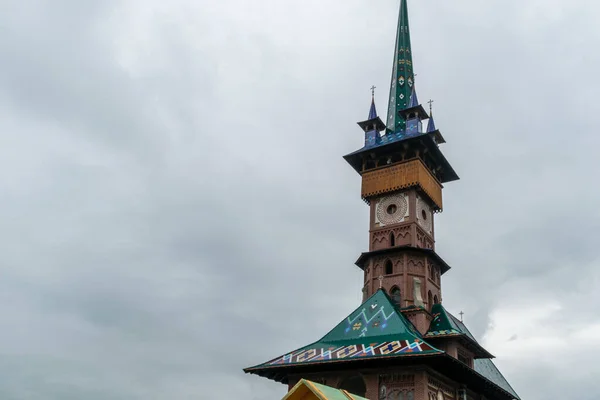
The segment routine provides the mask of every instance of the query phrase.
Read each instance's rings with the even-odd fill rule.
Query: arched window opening
[[[389,260],[387,260],[385,264],[385,274],[388,275],[394,274],[393,273],[393,265],[391,261]]]
[[[430,310],[431,310],[434,303],[433,302],[433,296],[431,291],[429,291],[428,294],[428,305]]]
[[[394,247],[395,245],[395,236],[393,232],[391,232],[390,235],[390,247]]]
[[[350,393],[358,396],[365,397],[366,393],[366,385],[363,379],[360,375],[354,375],[344,379],[338,388],[345,390]]]
[[[439,304],[438,297],[436,294],[434,297],[434,304]]]
[[[401,292],[399,288],[397,287],[393,287],[390,292],[391,298],[394,303],[398,306],[401,307]]]

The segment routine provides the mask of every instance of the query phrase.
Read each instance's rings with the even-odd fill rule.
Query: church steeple
[[[347,398],[356,395],[366,398],[386,400],[395,399],[429,400],[433,399],[469,399],[514,400],[519,398],[491,361],[492,355],[479,344],[460,320],[452,316],[442,305],[442,276],[451,268],[435,251],[435,217],[443,208],[443,185],[459,178],[442,152],[439,145],[445,142],[433,119],[418,101],[415,87],[406,0],[401,0],[387,123],[379,118],[375,105],[373,87],[368,119],[358,123],[364,133],[364,147],[343,157],[362,178],[361,197],[369,207],[368,250],[362,253],[355,264],[363,271],[363,304],[320,340],[244,371],[288,384],[290,389],[302,378],[343,389]],[[426,133],[422,125],[428,118],[429,124]]]
[[[401,0],[396,39],[393,68],[390,91],[388,114],[386,122],[388,131],[393,133],[405,129],[405,119],[399,115],[400,111],[409,107],[411,95],[412,95],[415,76],[413,71],[412,54],[408,16],[407,0]]]

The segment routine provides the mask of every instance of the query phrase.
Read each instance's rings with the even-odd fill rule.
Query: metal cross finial
[[[459,314],[461,318],[461,322],[463,322],[463,317],[464,313],[462,310]]]
[[[381,274],[378,279],[379,279],[379,286],[380,290],[382,287],[383,277]]]
[[[374,94],[376,87],[374,84],[370,89],[372,91],[372,95],[374,98]]]
[[[428,101],[430,110],[430,116],[432,113],[432,105],[434,102],[435,101],[431,99]]]

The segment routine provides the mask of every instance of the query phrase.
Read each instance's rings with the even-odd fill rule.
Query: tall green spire
[[[408,15],[407,0],[401,0],[395,49],[393,69],[390,92],[387,121],[386,122],[388,130],[394,132],[405,129],[405,121],[398,114],[399,111],[408,107],[414,84],[414,77]]]

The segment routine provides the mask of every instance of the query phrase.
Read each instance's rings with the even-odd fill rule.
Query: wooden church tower
[[[480,345],[463,323],[443,308],[441,278],[451,267],[435,252],[435,215],[443,209],[442,194],[443,184],[459,178],[438,147],[445,142],[433,119],[418,101],[413,68],[407,5],[407,0],[401,0],[387,118],[385,123],[378,117],[373,97],[367,120],[357,123],[365,133],[364,147],[343,157],[362,177],[361,196],[370,208],[369,251],[362,254],[355,264],[364,271],[363,303],[319,341],[244,371],[293,386],[303,379],[328,385],[373,400],[512,400],[520,398],[491,361],[493,356]]]

